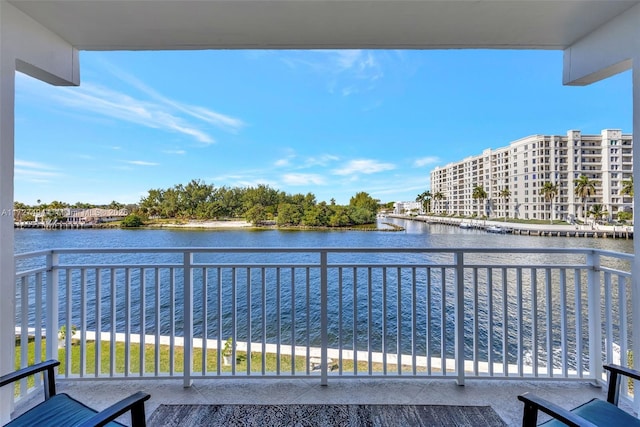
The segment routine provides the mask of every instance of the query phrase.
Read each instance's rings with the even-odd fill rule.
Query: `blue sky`
[[[319,201],[334,199],[344,205],[358,192],[365,191],[382,202],[411,200],[430,187],[429,172],[434,168],[532,134],[566,134],[567,129],[580,129],[585,134],[596,134],[606,127],[632,132],[631,73],[627,72],[587,87],[562,87],[562,52],[461,50],[433,51],[327,50],[303,51],[237,51],[119,52],[81,52],[81,87],[53,87],[20,74],[16,75],[15,200],[30,204],[41,202],[137,203],[151,188],[167,188],[196,178],[217,186],[241,187],[265,184],[290,194],[313,192]]]

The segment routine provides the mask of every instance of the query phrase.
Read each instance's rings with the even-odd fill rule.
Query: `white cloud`
[[[19,167],[32,169],[51,170],[55,170],[55,168],[51,166],[42,163],[36,162],[26,161],[18,159],[15,159],[14,164],[16,168]]]
[[[289,158],[282,158],[284,159],[280,159],[275,162],[274,165],[278,167],[288,166],[290,163],[290,162]]]
[[[125,163],[133,165],[142,166],[158,166],[159,164],[157,163],[139,160],[132,160],[130,161],[124,161]]]
[[[169,154],[178,155],[182,155],[186,154],[186,151],[184,150],[164,150],[164,153]]]
[[[414,166],[417,167],[421,167],[433,164],[440,162],[439,158],[435,156],[428,156],[426,157],[420,158],[415,160],[414,162]]]
[[[325,185],[325,180],[322,176],[315,174],[307,174],[291,173],[289,174],[285,174],[282,178],[283,182],[289,185],[307,185],[311,184],[316,185]]]
[[[388,163],[384,163],[369,159],[361,159],[359,160],[353,160],[349,162],[343,167],[339,169],[336,169],[332,172],[337,175],[366,174],[371,174],[395,169],[395,165]]]
[[[339,160],[338,156],[328,154],[324,154],[316,157],[309,157],[305,159],[304,164],[305,167],[320,166],[327,166],[328,164]]]
[[[204,144],[214,144],[215,140],[208,131],[207,127],[214,126],[230,132],[235,132],[246,126],[242,120],[199,106],[188,105],[168,98],[131,76],[107,64],[105,69],[110,69],[113,74],[142,93],[139,97],[87,82],[76,88],[53,88],[39,83],[19,73],[15,83],[22,93],[31,92],[40,99],[47,97],[57,103],[85,113],[91,113],[103,116],[165,131],[174,132],[189,136]]]
[[[328,78],[326,83],[330,93],[335,93],[346,96],[369,91],[373,88],[373,83],[384,75],[381,63],[378,59],[379,55],[375,51],[353,50],[320,50],[293,52],[281,60],[293,69],[302,68],[309,69],[324,78]]]
[[[154,99],[160,103],[179,110],[195,118],[232,132],[237,131],[246,125],[242,120],[199,106],[193,106],[176,101],[166,97],[144,83],[131,74],[127,73],[110,63],[105,63],[105,67],[110,70],[113,75]]]
[[[14,175],[16,179],[36,183],[45,183],[50,182],[50,178],[61,176],[62,174],[56,171],[56,169],[52,166],[37,162],[27,161],[16,159],[14,162]]]

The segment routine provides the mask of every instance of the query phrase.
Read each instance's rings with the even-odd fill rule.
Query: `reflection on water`
[[[589,344],[576,342],[579,332],[588,326],[580,322],[586,311],[586,271],[577,269],[566,275],[552,265],[584,265],[584,255],[558,257],[551,254],[519,254],[510,252],[510,248],[594,248],[633,254],[632,239],[579,238],[489,234],[484,231],[395,219],[384,219],[406,228],[400,232],[239,230],[15,230],[16,253],[56,248],[280,247],[415,248],[504,248],[504,252],[485,254],[465,254],[465,261],[481,267],[465,269],[465,357],[517,362],[519,355],[518,331],[532,338],[524,346],[539,349],[526,355],[538,364],[538,357],[546,358],[544,344],[547,340],[553,353],[565,339],[567,348],[576,348],[572,355],[556,355],[555,366],[565,356],[570,367],[587,362],[577,357],[586,353],[577,347]],[[331,269],[329,280],[329,345],[364,350],[409,353],[413,350],[423,355],[454,355],[455,295],[454,269],[359,269],[355,271]],[[194,272],[195,336],[228,337],[234,331],[238,340],[260,340],[264,332],[271,340],[302,345],[319,346],[319,274],[317,269],[283,269],[277,273],[237,271],[210,269],[206,271],[207,290],[202,269]],[[161,334],[182,331],[182,301],[175,297],[182,288],[182,277],[167,267],[158,272],[135,269],[131,271],[132,295],[140,295],[141,276],[145,275],[147,305],[145,312],[146,333],[154,333],[157,318]],[[350,254],[335,255],[341,264],[374,263],[383,258],[386,263],[452,264],[451,254]],[[148,262],[181,265],[181,254],[106,254],[92,263],[138,264]],[[245,254],[222,254],[196,255],[196,262],[222,263],[247,262]],[[283,256],[282,261],[291,264],[317,262],[317,254],[300,253]],[[102,283],[109,284],[113,273],[121,283],[124,272],[103,270],[100,274]],[[251,263],[279,261],[277,255],[251,254]],[[174,276],[173,291],[163,290],[157,303],[153,299],[156,279],[161,287],[166,287]],[[629,271],[628,261],[603,260],[603,265]],[[90,320],[97,295],[90,288],[86,295]],[[78,274],[68,277],[75,295],[80,283]],[[75,263],[80,255],[62,255],[61,263]],[[506,264],[530,266],[522,271],[498,267]],[[96,272],[88,271],[88,285],[97,283]],[[551,324],[533,321],[536,316],[544,320],[550,311]],[[78,322],[77,300],[72,306],[74,323]],[[131,310],[133,319],[140,319],[140,310],[134,306]],[[111,320],[107,309],[101,322],[107,326]],[[135,333],[141,322],[134,320],[129,326]],[[119,317],[115,329],[125,326],[125,318]],[[610,289],[614,301],[618,296],[618,287]],[[62,300],[61,318],[66,318],[65,305]],[[564,328],[564,338],[554,332]],[[107,298],[109,289],[104,290],[101,298]],[[293,285],[278,287],[279,281]],[[118,307],[123,307],[123,298],[119,297]],[[60,283],[68,282],[63,272]],[[18,269],[28,267],[23,263],[18,263]],[[498,266],[487,270],[486,265]]]

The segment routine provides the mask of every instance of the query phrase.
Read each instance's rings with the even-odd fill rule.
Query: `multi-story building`
[[[615,129],[605,129],[598,135],[582,135],[579,130],[569,130],[565,136],[551,135],[535,135],[517,140],[502,148],[484,150],[481,155],[466,158],[458,162],[435,168],[431,173],[432,210],[437,213],[465,216],[510,217],[529,219],[558,219],[570,222],[577,218],[584,219],[586,213],[599,203],[609,219],[615,219],[620,211],[632,211],[632,197],[621,194],[623,182],[632,178],[632,136]],[[584,200],[575,193],[575,183],[582,174],[595,184],[596,193]],[[546,200],[541,188],[548,182],[557,186],[557,194],[551,203]],[[484,198],[474,193],[478,187],[486,193]]]
[[[399,201],[394,203],[394,208],[393,213],[396,214],[407,214],[407,215],[412,213],[419,214],[423,213],[423,207],[422,202],[418,201],[407,201],[403,202]]]

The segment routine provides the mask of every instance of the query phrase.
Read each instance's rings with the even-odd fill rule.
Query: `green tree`
[[[114,200],[107,206],[107,209],[116,210],[118,210],[123,209],[124,205]]]
[[[636,212],[634,207],[635,203],[634,198],[633,199],[634,193],[633,176],[632,174],[628,180],[623,180],[622,183],[622,189],[620,190],[620,194],[630,196],[632,199],[632,212]],[[627,218],[630,219],[632,218]]]
[[[620,191],[620,195],[625,195],[633,197],[634,195],[633,175],[627,180],[623,180],[622,183],[622,187]]]
[[[540,192],[544,197],[545,201],[550,203],[550,223],[553,224],[553,202],[558,193],[558,185],[550,182],[545,182]]]
[[[628,212],[622,211],[618,213],[617,216],[618,221],[619,221],[624,224],[632,218],[632,216],[631,212]]]
[[[511,190],[510,192],[509,188],[505,187],[499,192],[499,196],[504,199],[505,206],[505,218],[509,216],[508,201],[511,195]]]
[[[589,213],[596,221],[600,221],[603,217],[608,216],[608,213],[602,204],[595,204],[591,206]]]
[[[361,208],[365,209],[373,214],[374,221],[378,210],[379,200],[372,198],[368,193],[364,192],[359,192],[354,196],[350,199],[349,206],[355,208]]]
[[[319,206],[314,206],[305,210],[302,217],[301,224],[306,226],[313,227],[320,226],[325,224],[322,219],[322,212]]]
[[[280,195],[278,191],[267,185],[261,184],[256,187],[248,187],[244,192],[242,199],[242,204],[244,211],[245,211],[255,205],[261,204],[269,214],[275,215],[278,209]]]
[[[588,212],[587,209],[587,198],[596,194],[596,182],[591,180],[585,175],[581,175],[574,183],[574,189],[575,195],[581,198],[583,202],[583,218],[586,222]]]
[[[159,216],[161,213],[161,207],[163,200],[163,190],[159,189],[152,189],[147,191],[148,192],[146,197],[141,198],[140,205],[140,211],[144,214],[148,216]]]
[[[139,227],[143,225],[143,221],[141,217],[135,214],[130,214],[124,218],[121,223],[121,227],[126,228],[134,228]]]
[[[328,225],[332,227],[341,227],[350,225],[350,219],[347,210],[344,206],[332,205],[333,211],[328,221]]]
[[[429,213],[431,210],[431,202],[432,196],[430,191],[425,191],[422,193],[418,194],[415,200],[419,202],[421,202],[422,208],[423,211]]]
[[[440,212],[438,213],[442,213],[441,206],[441,201],[446,198],[442,193],[438,191],[432,196],[433,198],[436,202],[437,208]]]
[[[245,220],[255,225],[257,225],[266,219],[267,215],[266,216],[266,211],[262,205],[258,204],[253,206],[245,212]]]
[[[282,203],[278,206],[277,221],[277,226],[295,226],[300,224],[303,216],[303,212],[300,206],[295,204],[287,203]]]
[[[472,198],[475,200],[479,200],[479,205],[478,207],[480,214],[482,210],[483,201],[487,198],[487,193],[482,186],[475,186],[472,193]]]
[[[348,214],[351,224],[361,225],[364,224],[370,224],[375,222],[376,215],[369,210],[365,208],[361,207],[356,207],[350,206],[348,210]]]
[[[199,180],[192,180],[185,186],[180,188],[179,202],[180,208],[180,216],[192,219],[204,219],[208,218],[209,206],[212,202],[214,190],[214,186],[207,184],[203,181]]]

